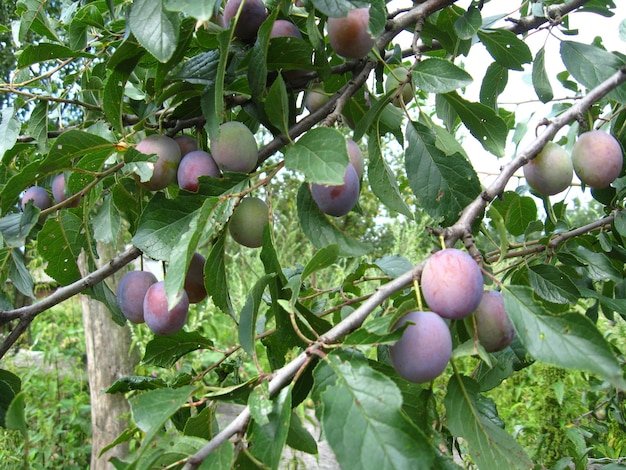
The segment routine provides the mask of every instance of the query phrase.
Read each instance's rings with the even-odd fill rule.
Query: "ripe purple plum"
[[[295,24],[288,20],[278,19],[273,24],[270,34],[270,38],[281,37],[295,37],[302,38],[302,34]]]
[[[493,290],[485,290],[481,300],[474,314],[478,338],[480,342],[487,352],[496,352],[504,349],[511,344],[515,334],[513,325],[506,312],[503,297],[500,292]]]
[[[204,268],[206,260],[200,253],[194,253],[187,271],[184,283],[184,290],[187,292],[189,303],[198,303],[205,299],[208,295],[205,287],[204,278]]]
[[[65,179],[65,175],[63,173],[56,175],[53,180],[51,186],[52,193],[54,201],[57,204],[62,202],[69,198],[71,195],[68,190]],[[80,203],[80,199],[76,199],[66,206],[69,207],[77,207]]]
[[[39,208],[41,210],[49,209],[52,205],[52,200],[50,196],[46,190],[42,187],[38,186],[32,186],[27,189],[23,195],[21,201],[21,206],[23,211],[30,200],[34,206]]]
[[[403,66],[393,69],[387,76],[385,82],[385,92],[388,93],[393,90],[397,90],[397,92],[392,100],[392,104],[397,107],[408,104],[414,97],[414,88],[412,80],[410,78],[410,72],[408,68]]]
[[[196,139],[188,135],[183,134],[174,137],[174,139],[180,147],[181,153],[182,158],[187,154],[193,151],[198,150],[198,143]]]
[[[197,192],[199,184],[199,177],[202,176],[220,177],[220,171],[216,163],[212,157],[208,152],[200,150],[195,150],[186,154],[181,160],[177,173],[177,178],[179,186],[183,189],[193,192]]]
[[[579,136],[572,148],[572,161],[574,170],[581,181],[586,185],[595,189],[601,189],[609,186],[621,173],[623,164],[623,153],[620,143],[610,134],[601,130],[594,130],[583,133]]]
[[[368,27],[370,16],[368,7],[349,10],[346,17],[333,18],[333,17],[328,18],[328,36],[331,47],[337,54],[345,58],[359,59],[366,56],[374,45],[374,40],[368,31]]]
[[[210,140],[211,153],[218,166],[222,171],[248,173],[252,171],[257,166],[258,148],[254,135],[246,125],[238,121],[230,121],[220,125],[218,137]]]
[[[151,272],[139,270],[126,272],[117,285],[117,302],[120,309],[126,318],[133,323],[144,323],[144,298],[149,287],[157,282],[157,278]]]
[[[263,233],[265,225],[269,222],[269,209],[266,203],[262,199],[255,197],[246,197],[240,201],[239,205],[235,209],[229,221],[229,231],[232,238],[239,244],[252,248],[256,248],[262,246],[263,242]]]
[[[355,141],[351,139],[347,139],[348,155],[349,153],[350,162],[354,167],[360,180],[361,176],[362,177],[364,169],[364,159],[361,151],[358,145]]]
[[[445,321],[434,312],[422,311],[412,311],[403,316],[394,326],[395,330],[408,322],[414,323],[406,327],[400,340],[390,347],[390,357],[392,364],[399,375],[409,381],[418,383],[429,382],[442,374],[450,360],[452,352],[452,340],[449,328]]]
[[[171,335],[181,330],[186,322],[189,306],[189,301],[187,293],[183,290],[181,299],[172,309],[168,309],[168,304],[166,296],[165,288],[163,280],[151,285],[146,292],[143,303],[144,317],[145,322],[148,326],[155,334],[163,336]]]
[[[166,188],[168,185],[176,183],[177,173],[178,168],[181,158],[181,151],[177,142],[169,136],[157,134],[154,134],[147,137],[137,144],[136,150],[142,153],[150,155],[154,154],[158,157],[156,162],[152,164],[153,170],[153,174],[149,180],[140,184],[152,191],[156,191]]]
[[[304,104],[307,110],[312,113],[319,109],[329,100],[329,96],[324,92],[323,85],[320,83],[314,83],[306,92],[304,100]]]
[[[323,185],[314,183],[310,185],[311,192],[313,199],[320,210],[326,214],[337,217],[343,216],[350,212],[358,200],[360,189],[359,176],[354,166],[350,162],[346,168],[344,175],[344,183],[341,185]]]
[[[262,0],[228,0],[224,8],[223,17],[225,25],[230,25],[231,21],[235,18],[243,1],[241,12],[234,29],[234,36],[239,39],[246,42],[253,42],[257,35],[259,28],[267,16],[266,8]]]
[[[475,311],[479,304],[483,293],[483,277],[479,266],[469,254],[456,248],[448,248],[434,253],[427,261],[424,267],[421,278],[421,287],[423,295],[431,310],[445,318],[454,319],[460,319],[468,316]]]
[[[570,186],[573,176],[573,166],[571,158],[563,148],[554,142],[548,142],[538,155],[523,166],[523,172],[527,182],[531,188],[541,195],[546,196],[554,195],[561,192]]]

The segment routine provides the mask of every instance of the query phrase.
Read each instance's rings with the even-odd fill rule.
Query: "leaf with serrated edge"
[[[154,365],[160,367],[167,368],[171,367],[183,356],[193,351],[200,349],[206,349],[213,346],[213,342],[196,332],[190,332],[180,331],[172,335],[166,336],[155,336],[152,340],[148,342],[142,362],[147,365]]]

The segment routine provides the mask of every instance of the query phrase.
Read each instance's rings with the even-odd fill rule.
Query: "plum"
[[[573,176],[573,166],[571,158],[563,148],[554,142],[548,142],[538,154],[531,160],[523,166],[523,172],[527,182],[531,188],[541,195],[546,196],[554,195],[561,192],[570,186]]]
[[[310,88],[306,91],[304,100],[304,104],[307,110],[312,113],[319,109],[329,100],[329,96],[324,92],[323,85],[320,83],[313,83]]]
[[[197,192],[199,184],[199,177],[202,176],[220,177],[220,171],[212,156],[207,152],[200,150],[195,150],[188,153],[182,158],[178,168],[177,175],[178,185],[183,189],[193,192]]]
[[[483,279],[480,267],[468,253],[455,248],[447,248],[434,253],[427,261],[424,267],[421,278],[421,287],[423,295],[431,310],[445,318],[460,319],[468,316],[475,311],[479,304],[483,293]]]
[[[366,56],[374,45],[374,40],[368,31],[369,20],[370,16],[368,7],[349,10],[347,16],[338,18],[328,17],[328,36],[331,47],[337,54],[345,58],[349,58],[358,59]]]
[[[66,183],[64,174],[60,172],[53,180],[51,186],[52,193],[54,200],[56,204],[63,202],[71,196],[69,193]],[[80,199],[76,199],[67,205],[69,207],[77,207],[80,203]]]
[[[482,298],[474,314],[478,339],[487,352],[496,352],[504,349],[511,344],[515,334],[513,325],[506,312],[503,297],[500,292],[493,290],[484,290]]]
[[[210,139],[211,153],[218,166],[222,171],[248,173],[256,167],[258,155],[258,147],[254,135],[246,125],[237,121],[230,121],[220,125],[218,138]]]
[[[601,189],[609,186],[621,173],[623,164],[623,153],[620,143],[610,134],[601,130],[594,130],[583,133],[579,136],[572,148],[572,161],[574,170],[581,181],[586,185],[595,189]]]
[[[188,296],[189,303],[198,303],[205,299],[208,295],[205,287],[204,278],[204,268],[206,260],[200,253],[194,253],[187,271],[184,283],[184,288]]]
[[[277,19],[273,24],[270,34],[270,38],[281,37],[295,37],[302,38],[302,34],[295,24],[290,21],[281,19]]]
[[[414,89],[412,80],[410,78],[410,73],[409,69],[403,66],[401,66],[392,70],[387,76],[385,82],[385,92],[388,93],[393,90],[397,90],[397,91],[392,100],[392,104],[397,107],[408,104],[414,97]]]
[[[186,321],[189,308],[189,300],[187,294],[183,289],[181,299],[172,309],[168,309],[168,304],[165,289],[164,281],[158,281],[150,286],[146,292],[143,303],[144,317],[145,322],[152,331],[158,335],[165,336],[173,334],[181,330]]]
[[[263,233],[265,225],[269,222],[269,209],[266,203],[262,199],[255,197],[246,197],[240,201],[239,205],[235,209],[229,221],[229,231],[232,238],[239,244],[252,248],[256,248],[262,246],[263,242]]]
[[[184,135],[179,135],[174,137],[174,139],[180,147],[181,152],[181,156],[184,157],[188,153],[195,150],[198,150],[198,143],[196,139],[190,136],[182,134]]]
[[[312,183],[310,186],[312,197],[319,209],[326,214],[337,217],[342,216],[350,212],[358,200],[360,189],[359,177],[355,168],[352,163],[348,163],[344,175],[344,183],[341,185],[325,185]]]
[[[176,183],[177,173],[178,168],[181,158],[181,151],[177,142],[169,136],[157,134],[154,134],[147,137],[137,144],[136,150],[142,153],[150,155],[156,154],[158,158],[156,162],[152,164],[153,170],[153,174],[149,180],[140,184],[152,191],[156,191],[166,188],[168,185]]]
[[[41,210],[49,209],[52,205],[52,200],[49,195],[47,191],[43,187],[37,186],[32,186],[24,192],[21,201],[21,206],[23,211],[29,201],[36,207],[37,207]]]
[[[350,162],[356,170],[359,179],[362,177],[364,169],[364,159],[361,151],[358,145],[355,141],[351,139],[347,139],[348,155],[349,153]]]
[[[130,321],[134,323],[144,323],[144,298],[149,287],[157,282],[157,278],[151,272],[139,270],[127,272],[121,279],[117,287],[117,303],[124,316]]]
[[[257,35],[259,28],[267,16],[266,8],[262,0],[228,0],[224,8],[223,15],[223,20],[225,25],[229,25],[236,16],[242,2],[241,12],[234,29],[234,36],[239,39],[245,42],[253,42]]]
[[[414,323],[408,325],[404,331],[400,340],[390,347],[390,358],[393,366],[399,375],[409,381],[419,383],[431,381],[442,374],[450,360],[452,352],[452,339],[448,325],[440,316],[433,312],[425,311],[412,311],[404,315],[394,326],[394,330],[409,322]]]

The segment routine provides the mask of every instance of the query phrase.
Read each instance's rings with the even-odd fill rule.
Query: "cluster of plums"
[[[164,336],[173,334],[181,330],[185,324],[190,304],[200,302],[207,297],[207,293],[204,282],[204,272],[205,258],[196,252],[192,258],[185,278],[183,291],[180,300],[173,308],[169,309],[166,295],[164,281],[158,281],[155,275],[148,271],[138,270],[127,272],[121,279],[117,287],[117,304],[124,315],[130,322],[138,324],[145,322],[155,334]]]
[[[432,311],[412,311],[404,315],[394,324],[394,330],[409,322],[400,339],[390,347],[390,356],[392,364],[400,376],[412,382],[421,383],[431,381],[443,373],[452,355],[452,339],[449,326],[446,320],[459,320],[474,315],[478,340],[487,352],[495,352],[506,348],[514,338],[514,328],[506,312],[502,295],[496,290],[484,290],[482,273],[477,263],[468,253],[455,248],[449,248],[437,252],[428,259],[424,267],[421,278],[422,295]]]
[[[43,186],[32,186],[27,189],[22,196],[21,201],[21,207],[23,211],[29,202],[43,211],[53,206],[53,200],[55,205],[63,202],[71,196],[67,187],[64,174],[60,173],[53,178],[51,185],[52,198],[49,193]],[[74,199],[71,203],[67,203],[69,207],[76,207],[80,204],[80,199]]]
[[[557,194],[570,187],[574,171],[582,183],[594,189],[600,189],[608,187],[621,173],[623,164],[623,153],[620,144],[611,134],[601,130],[593,130],[581,134],[572,147],[571,157],[561,146],[553,142],[548,142],[537,156],[527,163],[523,168],[524,175],[529,186],[539,194],[545,196]]]

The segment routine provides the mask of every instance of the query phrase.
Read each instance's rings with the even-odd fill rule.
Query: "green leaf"
[[[531,265],[528,271],[531,286],[537,295],[550,302],[562,304],[576,303],[580,296],[580,292],[576,286],[570,279],[567,274],[555,266],[547,264]]]
[[[24,392],[19,392],[12,400],[6,412],[5,420],[6,428],[9,429],[18,430],[24,438],[27,438],[28,431],[27,430],[27,425],[25,415],[25,403]]]
[[[287,146],[285,154],[285,163],[287,168],[303,172],[307,182],[320,184],[335,185],[343,184],[346,167],[349,161],[346,137],[337,129],[325,127],[318,127],[309,131],[294,144]]]
[[[215,81],[220,59],[220,53],[217,49],[205,52],[202,52],[190,58],[182,64],[182,67],[176,71],[172,78],[179,80],[183,80],[193,84],[200,84],[207,85]]]
[[[8,106],[1,110],[0,111],[0,133],[3,137],[0,141],[0,159],[6,164],[4,160],[5,153],[9,150],[12,149],[16,142],[20,132],[20,121],[16,118],[14,109],[12,106]]]
[[[231,470],[233,466],[234,456],[235,455],[233,442],[227,441],[222,444],[206,458],[204,459],[202,463],[198,468],[198,470]]]
[[[506,191],[501,197],[493,201],[489,209],[488,214],[492,220],[502,219],[509,233],[514,236],[519,236],[524,234],[529,224],[537,220],[537,207],[533,199],[527,196],[521,196],[513,191]]]
[[[219,59],[215,73],[214,79],[204,90],[201,97],[201,109],[206,119],[205,128],[210,138],[216,138],[219,132],[219,125],[223,122],[225,109],[224,98],[224,81],[229,55],[229,50],[232,38],[231,35],[232,30],[225,30],[217,35],[219,55]]]
[[[234,313],[228,287],[228,279],[226,274],[225,257],[225,241],[228,234],[225,230],[222,235],[216,239],[206,260],[204,274],[207,291],[212,298],[215,305],[217,307],[234,318]]]
[[[191,0],[165,0],[165,8],[170,11],[182,12],[200,21],[207,21],[211,19],[215,12],[215,6],[220,2],[217,0],[206,0],[199,2]]]
[[[167,62],[174,52],[178,41],[179,31],[179,21],[177,16],[164,9],[161,1],[156,2],[151,0],[135,0],[131,5],[130,13],[128,21],[131,30],[141,45],[157,59],[161,62]]]
[[[608,256],[603,253],[593,251],[582,246],[578,246],[575,250],[568,252],[571,254],[579,261],[585,265],[585,269],[588,275],[591,279],[599,281],[612,280],[619,283],[623,278],[621,269],[620,269],[613,264]]]
[[[436,220],[443,220],[443,225],[450,225],[455,222],[462,209],[473,200],[480,192],[480,184],[477,176],[470,163],[460,154],[444,155],[436,146],[434,133],[428,128],[420,123],[410,122],[407,126],[406,134],[409,144],[405,154],[406,171],[411,189],[427,213]]]
[[[131,40],[127,40],[119,47],[109,60],[108,66],[112,69],[105,81],[104,85],[102,101],[102,109],[107,119],[113,126],[116,131],[124,133],[123,113],[124,97],[124,92],[127,81],[145,51],[139,44]]]
[[[10,258],[8,265],[10,270],[9,277],[15,287],[23,294],[28,297],[33,298],[34,296],[33,290],[34,284],[30,271],[26,268],[26,262],[24,254],[20,249],[12,249],[7,251]],[[6,267],[6,262],[2,264]]]
[[[413,80],[416,87],[424,91],[434,93],[447,93],[466,86],[470,84],[473,80],[470,74],[448,60],[437,58],[430,58],[419,62],[412,72]]]
[[[547,103],[553,99],[553,91],[545,67],[545,50],[543,46],[537,53],[533,62],[532,77],[532,82],[536,93],[538,97],[543,103]]]
[[[81,252],[87,245],[82,217],[77,216],[73,211],[65,210],[60,212],[56,219],[48,218],[37,238],[39,252],[47,263],[45,272],[62,285],[68,285],[80,279],[81,273],[78,264],[78,259]]]
[[[263,300],[263,294],[270,281],[274,278],[274,274],[266,274],[257,281],[250,291],[243,308],[240,313],[239,328],[239,341],[242,347],[250,356],[254,356],[254,339],[256,334],[257,318],[259,308]]]
[[[296,412],[292,412],[289,424],[289,429],[287,437],[286,444],[293,449],[314,455],[318,453],[318,448],[316,440],[304,426],[299,416]]]
[[[363,326],[348,335],[343,342],[343,345],[363,345],[386,344],[392,344],[396,342],[402,337],[404,329],[397,329],[391,333],[391,327],[395,319],[393,315],[388,315],[383,317],[377,318],[369,321]]]
[[[106,393],[126,393],[135,390],[153,390],[167,387],[167,383],[163,379],[155,377],[133,376],[126,376],[119,379],[106,390]]]
[[[328,245],[335,244],[339,246],[339,252],[341,256],[361,256],[371,251],[372,247],[370,244],[353,239],[348,236],[329,221],[326,215],[321,212],[313,200],[307,184],[302,184],[298,192],[297,199],[298,216],[302,230],[316,248],[320,249]]]
[[[335,355],[329,355],[325,361],[321,361],[314,370],[315,385],[312,396],[316,402],[316,413],[321,423],[324,435],[336,455],[339,464],[343,469],[374,470],[421,468],[432,468],[434,453],[423,432],[411,423],[401,411],[402,397],[400,391],[393,381],[383,374],[372,369],[364,360],[356,358],[343,359]],[[355,458],[355,449],[358,449],[358,458]]]
[[[504,156],[505,145],[508,132],[507,126],[504,120],[491,108],[483,104],[470,102],[462,98],[454,92],[442,95],[445,99],[454,109],[470,132],[481,144],[486,150],[499,157]]]
[[[480,91],[480,102],[493,109],[497,109],[497,98],[504,90],[508,81],[508,69],[501,66],[498,62],[494,62],[487,67],[487,70],[483,79]]]
[[[480,470],[525,469],[532,468],[532,463],[522,447],[507,433],[481,412],[479,388],[475,381],[467,377],[456,374],[450,378],[444,403],[446,408],[449,429],[453,436],[463,438],[469,445],[469,452],[474,462]]]
[[[523,71],[523,64],[532,62],[532,55],[528,46],[514,33],[510,31],[500,29],[489,31],[478,31],[478,37],[485,46],[493,58],[504,67],[515,70]]]
[[[20,42],[28,40],[28,35],[34,32],[43,36],[52,41],[60,43],[62,42],[56,34],[45,12],[47,11],[45,7],[46,0],[19,0],[16,5],[16,12],[20,17],[18,32],[18,38]]]
[[[480,9],[473,5],[471,5],[464,14],[457,19],[454,24],[454,28],[459,38],[463,40],[469,40],[477,33],[482,25],[482,17]]]
[[[343,17],[347,15],[348,11],[357,8],[361,8],[369,6],[371,2],[364,0],[311,0],[311,2],[315,8],[330,17]]]
[[[289,101],[285,84],[281,74],[279,74],[274,81],[271,86],[268,93],[265,104],[265,110],[270,121],[274,126],[280,130],[284,135],[288,135],[289,125]]]
[[[37,143],[38,150],[43,153],[47,152],[48,148],[48,101],[42,100],[36,104],[31,113],[29,120],[28,119],[27,131],[30,136],[34,138]]]
[[[56,59],[61,59],[83,57],[95,57],[91,54],[83,53],[78,53],[67,47],[58,44],[50,43],[38,43],[40,44],[27,46],[20,54],[18,60],[18,68],[24,68],[36,63],[48,61]]]
[[[5,420],[7,412],[14,398],[21,390],[21,379],[13,373],[3,369],[0,369],[0,427],[6,427],[6,422]]]
[[[200,349],[207,349],[213,346],[213,341],[204,337],[195,331],[193,332],[180,331],[172,335],[166,336],[156,336],[146,344],[145,352],[142,361],[145,365],[152,365],[165,368],[170,368],[183,356],[193,351]]]
[[[301,279],[305,279],[312,274],[335,263],[339,255],[339,247],[333,244],[320,248],[314,255],[305,266],[301,275]]]
[[[97,210],[96,216],[93,221],[94,238],[99,241],[106,243],[114,243],[118,238],[122,222],[121,214],[113,202],[113,198],[110,194],[106,194],[102,200],[102,204]]]
[[[535,359],[550,364],[569,369],[590,371],[609,381],[619,388],[626,388],[626,382],[623,378],[621,367],[601,334],[591,320],[581,314],[573,313],[557,316],[546,315],[543,308],[533,297],[532,289],[521,286],[510,286],[504,292],[505,308],[523,345]]]

